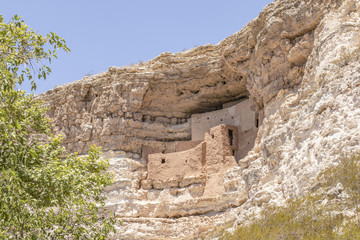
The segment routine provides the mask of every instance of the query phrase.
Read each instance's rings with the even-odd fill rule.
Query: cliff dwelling
[[[241,100],[224,104],[222,109],[210,112],[191,115],[191,141],[175,141],[175,151],[171,153],[171,149],[162,150],[156,149],[143,148],[143,155],[147,160],[148,177],[142,184],[142,189],[162,189],[176,187],[184,187],[194,184],[199,184],[203,186],[202,190],[197,192],[197,196],[205,196],[222,193],[222,173],[231,168],[237,165],[237,161],[246,156],[248,152],[253,148],[259,125],[261,122],[253,104],[250,99],[241,99]],[[212,181],[212,184],[206,184]]]
[[[200,141],[204,140],[205,133],[211,128],[223,124],[231,125],[236,127],[236,131],[229,130],[228,135],[230,143],[234,139],[238,139],[238,141],[233,143],[236,149],[234,149],[232,154],[237,161],[246,156],[248,152],[253,148],[259,125],[261,120],[255,110],[255,107],[250,99],[243,99],[238,101],[223,104],[222,109],[215,111],[199,114],[193,114],[191,117],[191,133],[192,141]]]

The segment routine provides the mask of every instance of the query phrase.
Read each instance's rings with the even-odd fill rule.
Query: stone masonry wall
[[[205,134],[204,141],[199,144],[195,147],[189,150],[179,152],[162,154],[164,153],[149,154],[147,163],[148,176],[146,180],[142,181],[142,188],[149,189],[159,189],[183,187],[195,183],[204,185],[204,197],[214,196],[216,195],[220,196],[225,191],[222,178],[226,170],[237,165],[234,156],[232,155],[233,151],[237,150],[237,137],[230,141],[229,134],[229,130],[233,131],[236,137],[237,131],[237,127],[222,124],[208,130]]]
[[[237,148],[235,152],[236,160],[239,160],[247,155],[248,152],[253,148],[256,137],[259,124],[259,114],[255,110],[255,106],[250,99],[245,99],[226,108],[219,110],[205,113],[197,114],[193,114],[191,117],[191,136],[193,141],[199,140],[203,140],[206,132],[211,128],[221,124],[226,124],[235,126],[239,129],[235,132],[237,132],[236,139],[239,139],[237,143]]]

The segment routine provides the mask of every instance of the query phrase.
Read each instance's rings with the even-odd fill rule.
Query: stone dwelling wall
[[[226,125],[223,124],[216,127],[212,128],[205,134],[205,138],[204,142],[206,142],[206,171],[208,175],[213,173],[217,173],[221,170],[226,168],[225,166],[236,164],[235,159],[232,152],[237,149],[237,138],[233,139],[233,146],[230,145],[230,141],[228,133],[230,129],[234,132],[234,136],[236,136],[237,130],[236,126]]]
[[[197,114],[193,114],[191,117],[191,137],[192,141],[204,140],[205,133],[211,128],[217,126],[221,124],[225,124],[240,127],[239,130],[242,131],[248,131],[256,128],[256,114],[254,105],[250,99],[246,99],[233,106],[219,110],[205,113]]]
[[[234,146],[230,146],[229,131],[231,129],[236,137],[236,133],[237,127],[223,124],[216,127],[212,128],[205,134],[206,150],[206,183],[203,196],[206,197],[216,197],[221,196],[225,192],[224,183],[224,173],[229,169],[237,165],[235,158],[231,153],[236,149],[237,143],[237,139],[233,139]]]
[[[184,151],[172,153],[162,153],[150,154],[148,157],[148,176],[145,182],[148,185],[152,185],[152,188],[159,189],[174,187],[182,187],[190,184],[197,183],[205,184],[210,179],[214,179],[210,185],[206,184],[205,191],[212,195],[213,194],[223,190],[222,177],[225,170],[236,165],[235,157],[232,155],[233,151],[237,149],[237,129],[235,126],[223,125],[223,124],[209,130],[206,134],[205,140],[192,149]],[[234,144],[230,144],[229,134],[229,130],[233,131],[235,138],[231,140]],[[216,189],[215,193],[213,189]]]
[[[150,154],[161,153],[170,153],[184,151],[191,149],[195,147],[203,141],[176,141],[174,142],[166,142],[162,147],[144,146],[142,147],[142,151],[141,156],[146,162],[148,161],[148,157]]]
[[[223,104],[224,109],[205,113],[192,115],[191,120],[191,141],[177,141],[165,142],[161,145],[153,146],[142,145],[141,155],[147,162],[149,154],[162,153],[169,153],[185,151],[193,148],[205,139],[205,133],[211,128],[222,124],[226,124],[230,126],[235,126],[239,129],[234,130],[234,134],[233,139],[236,139],[237,147],[233,146],[234,153],[233,154],[237,160],[242,159],[253,147],[257,133],[258,127],[261,123],[262,115],[255,112],[255,107],[251,100],[247,99],[240,100]]]
[[[199,114],[195,114],[191,116],[191,133],[192,141],[196,141],[203,140],[206,132],[213,127],[217,126],[221,124],[225,124],[235,126],[238,128],[237,135],[237,143],[238,145],[234,155],[237,161],[246,156],[248,152],[253,148],[257,133],[259,125],[261,124],[259,117],[255,110],[255,106],[250,99],[246,99],[237,103],[230,103],[222,105],[227,108],[215,111]]]
[[[205,175],[204,169],[206,162],[206,142],[202,142],[202,143],[191,149],[186,151],[170,153],[160,153],[150,154],[148,157],[148,179],[152,182],[153,188],[160,189],[170,187],[178,187],[184,181],[191,179],[202,179]]]

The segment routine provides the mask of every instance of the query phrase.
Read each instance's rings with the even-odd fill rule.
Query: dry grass
[[[329,168],[319,175],[317,182],[320,186],[317,190],[297,199],[290,200],[286,206],[282,207],[269,207],[263,211],[261,217],[256,219],[249,225],[240,225],[234,234],[223,234],[221,239],[238,240],[244,239],[249,240],[254,239],[258,240],[287,239],[306,239],[310,240],[335,239],[360,239],[360,211],[359,207],[360,199],[360,154],[354,154],[347,157],[343,157],[338,165]],[[354,213],[349,216],[346,212]]]

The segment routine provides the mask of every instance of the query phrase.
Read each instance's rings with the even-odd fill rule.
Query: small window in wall
[[[234,137],[233,134],[233,130],[229,129],[228,128],[228,133],[230,142],[230,146],[233,146],[233,141]]]
[[[257,112],[255,115],[255,125],[257,129],[259,126],[259,117]]]
[[[162,158],[161,160],[161,164],[164,164],[165,162],[165,158]]]

